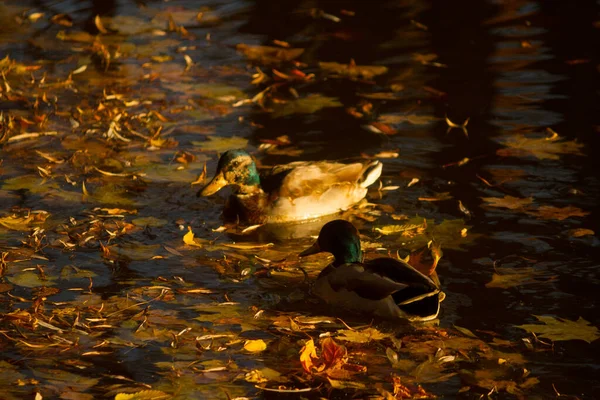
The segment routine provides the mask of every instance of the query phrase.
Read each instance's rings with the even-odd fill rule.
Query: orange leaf
[[[309,373],[314,365],[312,359],[317,357],[316,351],[313,338],[312,340],[307,341],[303,347],[300,352],[300,361],[302,365],[304,370]]]
[[[338,345],[332,338],[328,337],[323,340],[321,344],[322,348],[322,358],[325,363],[327,368],[330,368],[339,365],[344,364],[346,360],[345,359],[347,355],[347,351],[346,347],[342,345]]]

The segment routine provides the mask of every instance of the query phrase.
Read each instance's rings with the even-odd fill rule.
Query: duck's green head
[[[219,160],[216,173],[212,180],[197,194],[200,196],[208,196],[217,192],[222,188],[229,185],[234,185],[237,192],[243,194],[249,194],[254,192],[260,185],[260,178],[255,164],[252,158],[246,151],[239,149],[230,150],[222,154]]]
[[[333,254],[335,258],[333,265],[336,266],[348,263],[360,262],[362,258],[362,254],[360,240],[358,231],[351,222],[343,220],[335,220],[329,222],[322,227],[317,240],[312,246],[299,254],[301,257],[322,252],[328,252]]]

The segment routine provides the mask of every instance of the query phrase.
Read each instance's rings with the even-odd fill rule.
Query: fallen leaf
[[[161,391],[155,390],[145,390],[132,393],[120,393],[115,396],[114,400],[157,400],[170,399],[172,396],[168,394]]]
[[[590,213],[581,209],[577,207],[571,206],[563,207],[545,206],[541,206],[537,209],[526,212],[529,214],[541,219],[550,219],[563,220],[567,218],[576,216],[580,217],[584,217],[590,214]]]
[[[314,339],[309,339],[311,340],[307,341],[300,351],[300,361],[304,369],[307,373],[311,373],[311,371],[314,365],[313,363],[313,359],[317,359],[316,349],[314,343]]]
[[[258,340],[246,340],[243,347],[246,351],[255,353],[264,351],[267,347],[266,343],[261,339],[256,339]]]
[[[204,151],[212,151],[222,153],[228,150],[241,148],[245,148],[248,143],[248,139],[236,136],[228,137],[215,137],[209,136],[207,140],[202,142],[196,141],[192,141],[192,145],[200,147]]]
[[[354,79],[360,78],[369,80],[379,75],[385,74],[388,70],[388,68],[384,66],[374,66],[356,65],[353,60],[348,64],[343,64],[335,62],[319,62],[319,67],[324,71],[332,75]]]
[[[374,328],[369,327],[361,330],[338,330],[336,338],[340,340],[357,343],[367,343],[371,341],[376,341],[384,339],[390,336],[389,334],[385,334]]]
[[[521,198],[515,197],[507,195],[502,198],[498,197],[483,197],[482,200],[487,203],[486,205],[490,207],[507,208],[512,210],[516,210],[523,209],[533,203],[533,197]]]
[[[202,247],[202,245],[197,242],[196,242],[194,234],[191,228],[191,227],[188,226],[188,232],[184,235],[183,239],[184,243],[190,245],[200,247]]]
[[[342,107],[342,103],[335,97],[329,97],[318,94],[311,94],[311,95],[287,102],[281,105],[275,106],[272,115],[275,118],[296,114],[311,114],[326,108]]]
[[[497,150],[497,155],[506,157],[510,156],[514,157],[533,156],[539,159],[543,159],[558,160],[562,154],[572,154],[581,155],[581,149],[585,146],[575,141],[562,139],[557,135],[547,138],[529,138],[518,134],[509,138],[505,139],[503,143],[507,148]]]
[[[595,235],[595,233],[593,230],[582,228],[577,228],[579,229],[574,229],[567,231],[567,234],[572,237],[581,237],[591,235]]]
[[[600,337],[600,332],[598,328],[592,325],[587,321],[580,317],[577,321],[573,321],[565,319],[548,316],[541,316],[533,315],[543,324],[530,324],[518,325],[517,327],[534,333],[543,338],[549,339],[553,341],[582,340],[591,343]]]
[[[267,46],[257,46],[242,44],[237,44],[236,49],[244,54],[249,60],[267,64],[269,64],[292,61],[302,55],[305,49],[300,48],[286,48]]]

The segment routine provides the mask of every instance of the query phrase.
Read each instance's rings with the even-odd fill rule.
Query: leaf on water
[[[497,150],[497,155],[507,157],[520,157],[533,156],[539,159],[543,159],[558,160],[562,154],[569,154],[582,155],[581,150],[584,145],[572,140],[566,140],[562,139],[557,135],[547,138],[543,137],[539,138],[529,138],[518,134],[504,140],[504,144],[507,148]]]
[[[565,319],[557,318],[550,316],[543,316],[533,315],[543,324],[530,324],[518,325],[517,327],[534,333],[543,338],[549,339],[553,341],[582,340],[591,343],[600,337],[600,332],[598,328],[592,325],[587,321],[580,317],[577,321],[573,321]]]
[[[318,94],[312,94],[295,100],[289,101],[283,104],[274,106],[272,116],[276,118],[296,114],[311,114],[326,108],[340,107],[343,105],[336,97],[329,97]]]
[[[300,48],[286,48],[267,46],[258,46],[242,44],[237,44],[236,49],[241,52],[251,61],[267,64],[272,64],[291,61],[303,55],[304,49]]]
[[[570,217],[584,217],[590,214],[590,212],[585,211],[577,207],[571,206],[563,207],[545,206],[541,206],[535,210],[527,211],[528,214],[533,215],[540,219],[548,219],[563,220]]]
[[[231,248],[242,250],[248,250],[266,248],[274,246],[274,244],[272,243],[223,243],[223,247],[224,246]]]
[[[347,380],[338,380],[327,377],[328,380],[331,385],[334,389],[341,389],[339,390],[348,389],[366,389],[366,385],[362,383],[357,381]]]
[[[321,343],[321,348],[322,352],[321,356],[325,364],[326,368],[333,368],[340,365],[345,363],[347,355],[347,351],[346,347],[342,345],[338,345],[331,337],[326,337]]]
[[[120,393],[115,396],[114,400],[158,400],[169,399],[173,397],[168,394],[158,390],[145,390],[132,393]],[[131,390],[138,390],[136,388]]]
[[[4,217],[0,217],[0,226],[11,230],[24,231],[29,231],[34,224],[43,224],[50,214],[44,211],[45,212],[31,213],[26,216],[20,217],[22,216],[11,215]]]
[[[448,192],[442,192],[440,193],[436,193],[432,196],[424,197],[419,197],[418,200],[421,201],[426,201],[430,202],[443,201],[452,199],[452,195]]]
[[[521,198],[515,197],[507,195],[502,198],[498,197],[482,197],[482,200],[486,202],[489,207],[507,208],[513,210],[519,210],[524,209],[528,206],[533,203],[533,197]]]
[[[518,286],[535,283],[544,283],[534,278],[542,273],[531,267],[527,267],[516,270],[513,268],[497,268],[492,277],[492,281],[488,282],[485,286],[489,288],[501,288],[505,289]]]
[[[311,373],[312,369],[314,365],[313,363],[313,359],[317,359],[316,349],[314,344],[314,340],[310,338],[304,345],[300,351],[300,361],[304,370],[308,373]]]
[[[215,137],[209,136],[208,140],[200,142],[198,141],[192,141],[192,145],[200,147],[204,151],[214,151],[220,153],[222,153],[228,150],[241,148],[245,148],[248,143],[248,139],[236,136],[228,137]]]
[[[385,334],[374,328],[369,327],[359,331],[357,330],[337,330],[338,335],[336,337],[337,339],[356,343],[367,343],[373,340],[376,341],[384,339],[390,336],[390,334]]]
[[[151,227],[160,227],[165,225],[169,222],[167,220],[161,219],[155,217],[149,216],[151,217],[143,217],[134,219],[131,221],[134,225],[142,227],[148,226]]]
[[[455,325],[453,325],[455,329],[467,336],[469,337],[476,338],[478,337],[470,330],[466,328]]]
[[[593,230],[582,228],[577,228],[579,229],[574,229],[567,231],[567,234],[572,237],[581,237],[591,235],[595,235],[595,233]]]
[[[258,340],[246,340],[244,344],[243,349],[249,352],[256,353],[264,351],[267,347],[266,343],[261,339],[256,339]]]
[[[37,271],[21,271],[11,276],[7,276],[6,279],[13,284],[19,286],[31,288],[43,286],[52,286],[57,278],[50,276],[45,276],[43,279]]]
[[[409,123],[413,125],[428,125],[436,122],[440,120],[440,118],[432,116],[411,114],[409,115],[385,114],[380,116],[378,120],[383,123],[388,124],[392,124]]]
[[[362,78],[368,80],[380,75],[387,73],[388,68],[384,66],[376,66],[356,65],[353,60],[348,64],[343,64],[335,62],[319,62],[319,67],[325,72],[332,75],[354,79]]]
[[[189,245],[198,247],[202,247],[202,245],[196,241],[194,234],[190,226],[188,226],[188,232],[184,235],[183,239],[184,243]]]
[[[246,97],[245,93],[237,87],[228,85],[221,83],[207,83],[187,82],[176,81],[161,84],[163,87],[177,93],[183,93],[187,96],[199,96],[204,98],[216,100],[228,103]]]

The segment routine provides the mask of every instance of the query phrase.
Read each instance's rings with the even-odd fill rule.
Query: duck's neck
[[[332,265],[336,267],[343,264],[354,263],[360,263],[362,260],[362,252],[360,248],[360,242],[356,244],[353,243],[344,247],[341,251],[333,252],[335,259]]]
[[[260,182],[260,178],[255,164],[251,162],[251,164],[247,166],[240,177],[238,185],[238,189],[237,193],[241,195],[253,195],[263,193],[263,191]]]

